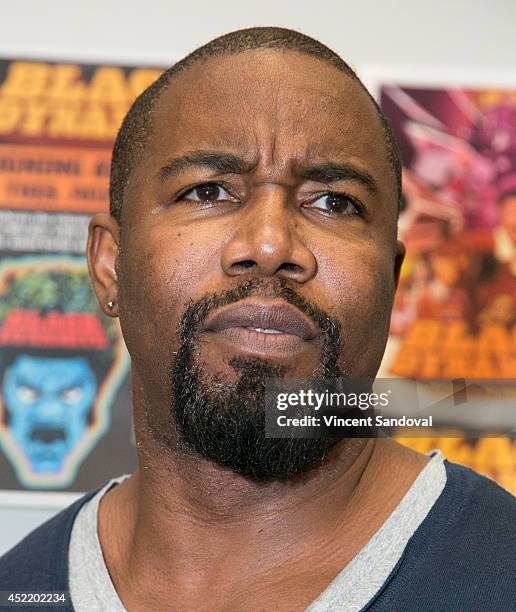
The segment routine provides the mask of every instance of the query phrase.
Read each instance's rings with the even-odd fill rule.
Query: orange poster
[[[398,233],[408,249],[394,306],[387,352],[381,370],[381,376],[416,379],[430,385],[436,381],[481,380],[493,391],[480,406],[471,410],[449,437],[438,433],[435,438],[409,440],[406,433],[399,439],[423,451],[440,447],[449,459],[464,463],[496,479],[512,492],[516,492],[516,396],[514,382],[516,375],[516,87],[484,87],[460,86],[452,82],[446,85],[410,85],[408,78],[382,78],[377,91],[380,103],[394,130],[403,158],[403,196]],[[504,428],[496,427],[490,420],[502,391],[511,401]]]
[[[102,315],[90,286],[85,256],[88,221],[92,213],[107,210],[111,151],[119,125],[135,97],[159,76],[160,69],[0,59],[0,496],[4,504],[13,499],[20,503],[20,493],[32,504],[31,490],[39,492],[35,500],[86,491],[116,473],[125,473],[134,470],[135,457],[130,408],[129,359],[117,321]]]

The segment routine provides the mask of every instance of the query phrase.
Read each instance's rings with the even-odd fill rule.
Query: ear
[[[401,241],[397,240],[396,243],[396,250],[394,266],[395,288],[397,289],[399,281],[402,264],[404,260],[406,251],[404,245]]]
[[[118,316],[118,287],[117,262],[120,232],[118,223],[111,215],[104,213],[98,213],[93,216],[89,224],[87,246],[87,258],[90,277],[97,299],[104,313],[109,316]],[[113,305],[112,310],[107,306],[110,301]]]

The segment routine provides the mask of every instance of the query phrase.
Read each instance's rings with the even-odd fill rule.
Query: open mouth
[[[35,427],[31,432],[30,440],[36,442],[42,442],[48,444],[53,443],[57,441],[64,441],[66,437],[64,429],[60,428],[44,427]]]
[[[311,319],[297,308],[282,300],[267,300],[254,298],[240,301],[220,308],[209,314],[203,326],[205,335],[230,346],[232,352],[252,354],[257,357],[287,360],[301,355],[313,346],[313,341],[319,336],[320,331]]]
[[[285,333],[284,331],[271,328],[266,328],[254,327],[250,326],[246,328],[260,333],[273,334],[281,334]]]
[[[244,300],[218,309],[206,318],[204,328],[208,331],[221,331],[228,328],[248,328],[260,333],[277,334],[283,333],[297,336],[305,341],[315,338],[319,332],[314,323],[303,313],[297,308],[283,301],[268,301]]]

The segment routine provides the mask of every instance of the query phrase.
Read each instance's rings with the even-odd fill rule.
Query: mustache
[[[325,337],[327,350],[339,349],[341,341],[341,325],[339,320],[320,308],[315,304],[302,296],[290,285],[288,280],[280,278],[268,280],[258,277],[253,277],[230,289],[209,294],[196,301],[191,300],[187,306],[178,327],[178,334],[182,343],[189,343],[197,335],[208,315],[214,310],[250,297],[260,296],[270,298],[280,298],[298,309],[311,319]]]

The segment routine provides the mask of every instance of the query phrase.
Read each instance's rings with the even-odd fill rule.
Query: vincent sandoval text
[[[374,425],[378,427],[433,427],[433,416],[423,417],[384,417],[381,415],[375,415],[373,424],[373,417],[371,416],[361,418],[339,417],[332,415],[325,415],[320,418],[312,416],[305,416],[298,418],[287,417],[286,415],[281,415],[277,417],[277,425],[281,427],[319,427],[321,423],[328,427],[372,427]]]

